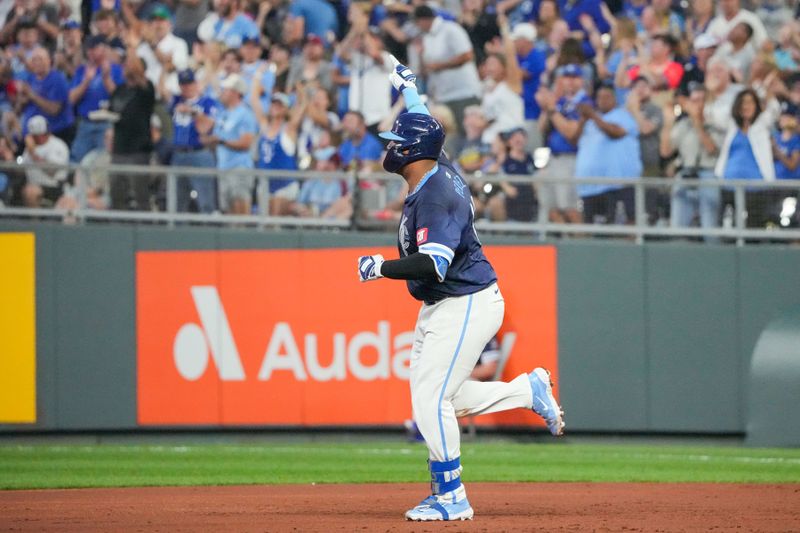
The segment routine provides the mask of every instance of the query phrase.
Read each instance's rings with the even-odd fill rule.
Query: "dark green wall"
[[[749,361],[759,334],[769,320],[787,308],[800,304],[800,250],[768,245],[741,248],[687,243],[652,243],[641,246],[624,241],[558,241],[558,318],[560,390],[570,430],[726,433],[745,431]],[[38,421],[33,429],[128,429],[136,427],[135,250],[315,248],[394,244],[394,235],[327,231],[265,231],[233,229],[105,225],[77,227],[43,223],[1,223],[0,231],[34,231],[37,237],[37,345]],[[536,245],[529,240],[486,237],[486,243]],[[31,430],[31,426],[4,425],[0,431]]]

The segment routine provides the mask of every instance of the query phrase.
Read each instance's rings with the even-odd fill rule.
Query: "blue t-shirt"
[[[349,167],[354,160],[358,162],[367,161],[379,161],[383,151],[383,147],[379,140],[369,132],[367,132],[359,145],[355,145],[351,139],[347,139],[340,145],[338,153],[343,167]]]
[[[220,18],[214,26],[214,40],[223,43],[229,48],[237,49],[241,46],[243,38],[258,38],[260,32],[254,21],[245,15],[240,13],[231,22]]]
[[[508,11],[507,15],[510,27],[512,27],[519,23],[531,22],[538,19],[539,5],[542,0],[524,0]]]
[[[556,102],[556,110],[566,118],[572,120],[580,120],[580,115],[578,109],[578,105],[582,103],[593,104],[591,99],[582,89],[571,98],[563,96]],[[547,139],[547,145],[554,154],[577,153],[577,146],[573,144],[554,127],[552,127]]]
[[[87,118],[90,112],[100,109],[102,102],[108,104],[110,97],[103,82],[101,70],[97,69],[96,75],[90,82],[81,100],[77,102],[76,109],[78,116],[82,118]],[[121,85],[124,81],[123,69],[121,65],[115,63],[111,65],[111,78],[117,86]],[[80,85],[83,81],[87,65],[83,64],[77,68],[70,87],[70,90]]]
[[[337,200],[343,196],[343,186],[341,181],[337,180],[312,179],[304,181],[297,199],[298,203],[317,206],[319,212],[323,212],[327,209]]]
[[[36,115],[43,115],[47,120],[51,132],[59,132],[74,123],[74,115],[72,107],[68,100],[69,86],[66,77],[63,72],[53,69],[41,81],[31,73],[27,75],[25,80],[32,89],[34,93],[48,100],[58,102],[62,105],[59,113],[55,115],[48,114],[32,101],[28,102],[23,110],[22,117],[23,131],[27,134],[27,123],[29,118]]]
[[[176,108],[179,104],[184,103],[190,106],[193,111],[207,115],[214,118],[221,107],[217,101],[207,96],[202,96],[188,101],[179,95],[174,97],[170,107],[173,121],[173,145],[177,147],[198,149],[202,148],[194,118],[192,114],[178,112]]]
[[[258,128],[257,123],[252,111],[242,103],[231,109],[223,108],[218,112],[213,133],[223,141],[234,141],[239,139],[246,133],[258,134]],[[254,163],[248,150],[233,150],[220,144],[216,147],[217,167],[221,169],[246,168],[254,168]]]
[[[775,140],[779,150],[789,158],[795,153],[800,152],[800,133],[793,134],[788,140],[784,140],[780,132],[776,132],[775,136]],[[800,179],[800,165],[793,171],[786,167],[782,162],[775,158],[776,179]]]
[[[522,93],[525,109],[525,120],[534,120],[538,119],[541,110],[535,99],[535,95],[539,88],[541,75],[546,69],[546,52],[534,47],[526,57],[518,57],[520,68],[530,74],[529,78],[523,80],[523,88]]]
[[[273,138],[268,137],[265,133],[262,133],[258,141],[258,157],[256,161],[256,168],[262,169],[297,170],[297,164],[295,157],[296,147],[295,142],[288,138],[281,129],[280,133]],[[293,183],[294,180],[289,179],[269,178],[269,192],[273,193]]]
[[[618,178],[630,178],[641,177],[643,167],[641,161],[638,125],[633,116],[624,108],[618,107],[602,115],[604,121],[620,126],[625,130],[625,137],[614,139],[605,134],[597,125],[594,120],[587,121],[579,140],[575,174],[576,178],[597,178],[601,177]],[[619,185],[586,184],[578,186],[578,192],[581,197],[593,196],[623,187]]]
[[[437,164],[421,181],[405,200],[398,232],[398,249],[401,258],[419,252],[431,256],[435,263],[438,280],[408,280],[407,287],[412,296],[418,300],[432,302],[448,297],[475,293],[491,285],[497,278],[495,272],[483,253],[474,225],[474,209],[469,188],[443,154]]]
[[[751,144],[747,136],[740,130],[738,130],[730,146],[728,159],[724,170],[723,179],[762,179],[763,178],[754,155]]]
[[[263,113],[267,113],[271,103],[271,98],[276,80],[275,73],[271,70],[267,70],[262,74],[261,81],[261,85],[264,92],[260,97],[260,101]],[[248,94],[250,94],[255,76],[256,72],[264,61],[260,60],[252,64],[242,63],[241,74],[247,85],[248,90]],[[249,97],[244,101],[249,107]]]
[[[305,35],[313,34],[324,39],[329,32],[338,33],[338,19],[335,10],[328,1],[320,0],[293,0],[289,8],[290,15],[304,18],[305,22],[304,27]]]
[[[601,0],[558,0],[560,14],[562,19],[567,23],[571,31],[583,31],[583,27],[580,23],[580,15],[587,14],[591,16],[598,30],[601,34],[610,32],[610,25],[603,15],[601,9]]]
[[[341,118],[349,109],[349,84],[337,85],[337,113]],[[342,76],[350,77],[350,66],[348,61],[338,54],[334,54],[331,61],[333,66],[337,68]]]

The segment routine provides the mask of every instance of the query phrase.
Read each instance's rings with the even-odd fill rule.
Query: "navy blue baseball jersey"
[[[446,157],[442,155],[433,169],[423,177],[416,189],[409,194],[405,201],[398,234],[398,246],[401,258],[419,251],[432,257],[435,263],[438,280],[408,280],[407,285],[412,296],[418,300],[434,303],[447,297],[470,294],[480,291],[496,281],[496,274],[483,252],[474,227],[474,210],[469,188]]]

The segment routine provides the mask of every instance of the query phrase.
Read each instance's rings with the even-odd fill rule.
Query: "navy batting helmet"
[[[396,120],[390,132],[380,132],[380,137],[393,141],[383,161],[383,166],[386,171],[396,173],[403,167],[415,161],[426,159],[438,160],[444,143],[445,133],[441,124],[430,115],[419,113],[403,113]]]

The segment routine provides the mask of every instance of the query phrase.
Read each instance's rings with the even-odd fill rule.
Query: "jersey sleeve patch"
[[[426,228],[421,228],[417,230],[416,235],[416,241],[418,246],[423,244],[427,242],[428,236],[428,229]]]

